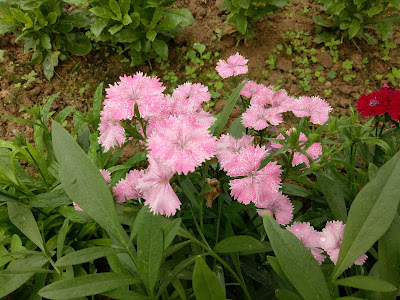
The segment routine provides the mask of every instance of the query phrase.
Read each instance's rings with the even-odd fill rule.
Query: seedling
[[[30,73],[26,74],[21,77],[23,79],[27,81],[23,84],[24,89],[25,88],[27,88],[30,84],[31,83],[35,81],[36,79],[35,77],[37,74],[33,69]]]
[[[343,76],[343,80],[347,82],[350,81],[356,77],[356,75],[354,74],[347,74]]]
[[[351,70],[353,67],[353,62],[347,59],[346,61],[342,62],[342,68],[344,68],[346,70]]]
[[[87,89],[88,90],[90,88],[90,84],[85,84],[85,86],[80,88],[79,90],[79,94],[81,95],[85,93]]]

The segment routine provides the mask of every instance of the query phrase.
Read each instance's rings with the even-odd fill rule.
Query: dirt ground
[[[319,95],[333,106],[335,115],[346,114],[350,105],[354,106],[357,98],[360,94],[380,88],[383,82],[388,82],[385,74],[391,73],[393,67],[400,68],[400,50],[392,49],[389,53],[390,60],[382,61],[380,45],[370,46],[362,41],[342,43],[338,48],[338,61],[334,62],[330,53],[323,45],[312,42],[315,30],[312,16],[322,14],[321,5],[309,0],[292,0],[290,5],[266,17],[255,25],[255,38],[246,42],[240,41],[238,44],[234,28],[224,23],[228,14],[217,7],[223,0],[178,0],[173,6],[190,9],[195,19],[196,24],[185,29],[170,45],[170,69],[174,70],[178,77],[184,78],[186,62],[183,57],[186,51],[191,49],[194,42],[206,44],[207,51],[220,52],[218,59],[211,61],[215,64],[220,57],[224,59],[237,52],[249,59],[249,69],[248,78],[270,86],[278,84],[292,96],[309,95]],[[104,82],[105,87],[118,80],[118,76],[133,74],[139,70],[149,74],[161,66],[156,62],[136,68],[130,68],[128,59],[109,48],[95,51],[84,57],[76,57],[64,62],[60,62],[56,70],[57,74],[48,82],[44,77],[41,65],[32,66],[28,63],[32,53],[24,54],[22,41],[16,43],[13,34],[0,35],[0,49],[4,51],[4,61],[0,63],[0,114],[25,118],[29,116],[21,109],[21,104],[28,107],[41,102],[43,98],[58,92],[59,96],[54,103],[52,109],[59,111],[71,104],[84,112],[92,100],[94,92],[99,83]],[[308,67],[313,75],[318,69],[327,79],[322,83],[314,78],[309,82],[310,90],[306,91],[300,87],[297,73],[292,70],[300,66],[293,56],[288,55],[284,50],[277,54],[276,69],[271,69],[267,60],[278,44],[285,46],[291,41],[281,35],[300,30],[310,35],[304,45],[308,48],[314,48],[317,61]],[[9,139],[12,135],[12,130],[16,128],[24,131],[28,138],[32,136],[33,131],[31,127],[10,122],[0,117],[0,139]],[[353,67],[350,71],[342,69],[342,62],[348,59],[353,62]],[[213,112],[220,110],[226,101],[222,99],[216,99]],[[32,70],[37,73],[31,83],[26,84],[27,76]],[[392,40],[396,45],[400,44],[400,34],[397,29]],[[357,76],[349,81],[343,81],[343,75],[350,73]],[[333,79],[327,78],[326,74],[333,71],[340,75]],[[222,30],[217,39],[212,37]],[[382,79],[377,79],[376,74],[383,75]],[[368,63],[364,64],[362,59],[368,59]],[[326,94],[326,90],[331,90],[331,94]],[[304,57],[304,53],[297,54]]]

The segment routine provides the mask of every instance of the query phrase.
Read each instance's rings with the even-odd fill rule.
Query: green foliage
[[[400,9],[400,3],[396,0],[372,1],[344,0],[335,1],[329,0],[320,0],[319,2],[323,4],[325,14],[329,15],[328,18],[316,16],[313,17],[316,27],[316,34],[315,41],[319,43],[322,42],[328,42],[333,37],[339,37],[342,39],[352,40],[354,38],[363,39],[370,45],[376,44],[379,41],[373,36],[378,35],[382,41],[388,41],[393,35],[393,24],[400,23],[400,19],[398,12]]]
[[[0,35],[10,31],[18,35],[17,40],[24,38],[24,52],[33,51],[33,55],[31,61],[32,64],[38,64],[43,63],[43,68],[46,79],[50,79],[54,74],[54,68],[57,66],[60,59],[71,54],[76,55],[86,55],[91,51],[92,47],[90,40],[81,32],[77,29],[89,26],[94,19],[85,10],[76,10],[72,13],[68,13],[64,8],[65,2],[60,0],[50,1],[0,1],[0,9],[2,13],[0,16]]]
[[[289,0],[224,0],[220,5],[221,9],[229,12],[227,20],[228,23],[236,27],[237,30],[241,37],[243,37],[245,40],[254,38],[254,31],[252,27],[255,23],[263,19],[266,14],[272,12],[289,4]]]
[[[154,0],[146,0],[134,1],[122,0],[118,1],[114,0],[107,1],[103,0],[91,1],[91,6],[90,11],[96,18],[89,28],[92,34],[92,39],[96,41],[107,41],[113,43],[122,43],[129,52],[131,59],[131,66],[135,66],[141,64],[147,60],[159,56],[166,61],[169,54],[167,42],[181,32],[182,28],[193,24],[195,20],[188,9],[176,9],[166,8],[176,1]]]

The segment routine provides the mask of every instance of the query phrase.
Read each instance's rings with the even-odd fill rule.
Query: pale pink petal
[[[138,183],[140,178],[144,175],[144,171],[140,170],[131,170],[128,174],[127,172],[126,178],[119,181],[113,189],[113,192],[116,197],[117,202],[124,202],[131,199],[138,198],[140,197],[140,194],[137,188]]]
[[[108,171],[104,169],[101,169],[100,172],[107,183],[109,184],[111,180],[111,173]]]

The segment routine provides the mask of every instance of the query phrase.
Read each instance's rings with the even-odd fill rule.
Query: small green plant
[[[327,77],[330,79],[335,79],[336,77],[336,72],[334,71],[330,71],[329,73],[328,71]]]
[[[346,70],[351,70],[353,67],[353,62],[347,59],[346,61],[342,62],[342,68]]]
[[[23,84],[24,89],[25,88],[27,88],[30,84],[31,83],[35,81],[36,79],[36,77],[35,77],[37,74],[33,69],[30,73],[26,74],[21,77],[23,79],[27,81]]]
[[[38,64],[43,63],[43,73],[48,80],[54,76],[54,69],[58,64],[59,60],[66,60],[70,54],[77,55],[86,55],[91,51],[92,47],[90,40],[81,32],[77,29],[86,27],[90,25],[92,21],[87,11],[76,10],[72,13],[68,13],[64,8],[66,4],[65,1],[58,0],[48,1],[31,1],[23,0],[19,1],[0,1],[0,35],[10,32],[16,33],[17,37],[16,41],[24,38],[24,49],[26,52],[32,50],[34,53],[31,60],[31,64]]]
[[[276,65],[277,57],[275,54],[270,54],[268,60],[267,58],[266,63],[270,66],[268,67],[272,70],[275,70],[276,69]]]
[[[379,41],[373,36],[378,36],[383,41],[387,41],[393,36],[393,24],[399,23],[400,19],[397,14],[400,10],[400,2],[395,0],[369,1],[347,0],[339,0],[335,1],[329,0],[319,0],[324,6],[324,11],[329,17],[324,17],[314,16],[313,18],[316,25],[316,34],[315,41],[319,43],[328,41],[333,37],[338,37],[350,40],[354,38],[364,39],[367,43],[373,45]]]
[[[356,78],[356,75],[354,74],[347,74],[343,76],[343,80],[347,82],[352,80],[352,79]]]
[[[218,42],[221,41],[223,34],[223,30],[219,28],[218,28],[214,30],[215,34],[215,35],[212,36],[212,39],[218,41]]]
[[[245,39],[245,40],[254,38],[254,32],[251,28],[256,22],[261,20],[267,13],[273,12],[289,4],[288,0],[275,1],[271,0],[243,0],[239,1],[235,0],[225,0],[220,4],[220,8],[224,10],[229,12],[227,22],[232,25],[235,26],[241,37]]]

